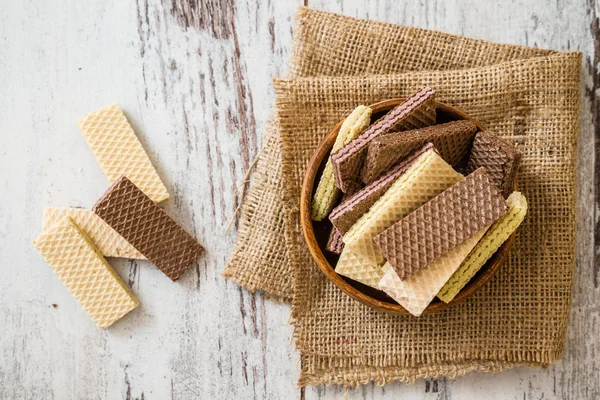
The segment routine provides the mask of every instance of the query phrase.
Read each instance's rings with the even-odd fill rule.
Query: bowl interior
[[[391,298],[381,291],[335,273],[334,267],[340,257],[326,250],[326,245],[332,225],[328,219],[317,222],[310,219],[302,218],[303,230],[311,252],[321,270],[341,289],[355,299],[363,303],[383,311],[406,315],[407,311]],[[479,271],[450,303],[444,303],[436,297],[424,312],[424,314],[441,310],[463,301],[472,294],[493,276],[504,260],[514,237],[513,234]],[[320,178],[341,123],[324,139],[311,163],[314,163],[312,170],[314,174],[310,194],[311,200],[317,187]],[[442,103],[437,103],[437,124],[463,119],[469,119],[476,123],[480,131],[484,129],[478,122],[469,117],[463,112]],[[401,103],[403,99],[388,100],[369,106],[374,110],[371,122],[375,121],[385,114],[388,110]],[[310,207],[310,202],[303,199],[302,208]],[[465,167],[466,159],[456,169],[460,171]],[[310,242],[316,242],[317,249],[311,248]],[[310,210],[301,210],[305,214],[310,215]],[[310,166],[306,174],[312,173]],[[308,195],[308,188],[304,188],[307,192],[302,195]],[[305,178],[305,184],[309,182]]]

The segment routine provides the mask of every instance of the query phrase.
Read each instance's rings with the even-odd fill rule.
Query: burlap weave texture
[[[500,45],[429,31],[349,18],[302,8],[298,15],[290,71],[292,78],[275,81],[277,114],[272,121],[271,135],[261,157],[265,167],[257,171],[242,217],[242,229],[227,272],[236,282],[251,289],[261,289],[286,299],[293,297],[292,312],[296,342],[302,357],[301,385],[328,383],[355,385],[373,380],[381,384],[394,380],[412,381],[421,377],[456,376],[471,371],[496,371],[522,364],[543,365],[561,358],[569,309],[574,259],[576,138],[578,127],[581,54],[553,52],[510,45]],[[424,86],[433,87],[439,100],[462,108],[495,134],[512,141],[523,154],[522,166],[518,176],[519,188],[529,201],[529,215],[519,230],[509,258],[496,277],[467,302],[443,312],[418,318],[388,315],[363,306],[342,293],[319,272],[304,245],[298,220],[300,187],[307,162],[324,134],[358,104],[369,104],[383,99],[407,96]]]

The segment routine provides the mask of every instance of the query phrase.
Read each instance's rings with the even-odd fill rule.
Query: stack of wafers
[[[383,291],[415,316],[419,316],[436,296],[442,301],[449,303],[518,227],[525,217],[528,204],[521,193],[513,190],[521,155],[514,145],[488,132],[479,131],[474,121],[465,120],[437,123],[435,92],[430,88],[424,88],[377,120],[371,121],[371,110],[364,106],[357,107],[343,123],[313,199],[313,220],[321,220],[328,217],[333,225],[326,250],[340,255],[334,270],[339,274]]]
[[[167,190],[119,106],[112,105],[87,115],[78,121],[78,126],[108,179],[112,184],[91,209],[47,207],[45,211],[42,233],[34,240],[34,244],[62,282],[82,306],[98,327],[106,328],[139,305],[138,300],[106,261],[105,257],[117,257],[149,260],[173,281],[177,281],[204,251],[201,245],[172,219],[157,204],[169,198]]]

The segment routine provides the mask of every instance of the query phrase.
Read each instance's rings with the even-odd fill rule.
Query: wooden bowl
[[[322,172],[343,121],[340,121],[328,134],[317,148],[307,168],[302,187],[300,210],[301,214],[300,218],[304,237],[309,250],[314,260],[320,269],[335,285],[352,298],[366,305],[381,311],[397,314],[410,314],[406,310],[382,291],[370,287],[358,282],[337,274],[333,267],[337,262],[338,256],[325,250],[329,233],[332,225],[327,218],[323,221],[311,221],[311,208],[312,198]],[[505,260],[514,240],[514,233],[509,238],[457,295],[450,303],[445,303],[436,297],[422,314],[427,314],[443,310],[465,300],[489,281],[498,270]],[[482,125],[462,111],[437,101],[436,106],[438,124],[463,119],[474,121],[480,131],[485,130]],[[368,106],[373,110],[372,123],[391,109],[405,101],[401,98],[385,100]]]

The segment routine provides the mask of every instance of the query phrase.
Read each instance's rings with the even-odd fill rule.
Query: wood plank
[[[235,231],[223,233],[237,203],[236,189],[257,152],[273,98],[271,78],[283,74],[291,46],[293,15],[298,3],[355,16],[435,29],[497,41],[561,49],[579,49],[585,51],[581,117],[577,263],[572,311],[564,360],[546,370],[521,368],[495,375],[474,374],[463,378],[420,381],[413,385],[394,384],[381,388],[370,384],[349,393],[349,398],[510,398],[579,399],[600,397],[595,357],[600,341],[598,322],[600,297],[594,236],[598,239],[598,197],[594,195],[594,160],[598,153],[598,48],[598,6],[594,0],[514,1],[510,6],[467,0],[411,2],[352,0],[296,0],[285,2],[238,0],[157,0],[32,3],[23,8],[1,0],[5,12],[0,15],[0,88],[8,95],[0,96],[0,130],[2,134],[0,173],[0,249],[7,278],[0,281],[0,327],[0,398],[124,398],[131,399],[242,398],[292,398],[302,396],[296,389],[297,357],[290,342],[289,307],[244,291],[220,276],[235,241]],[[112,102],[120,103],[174,198],[166,203],[166,210],[201,240],[208,254],[175,285],[145,261],[110,260],[119,274],[130,284],[143,305],[106,332],[96,329],[30,244],[40,230],[43,205],[90,207],[108,184],[75,125],[76,118]],[[346,393],[342,387],[307,388],[305,398],[340,398]]]

